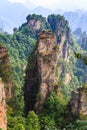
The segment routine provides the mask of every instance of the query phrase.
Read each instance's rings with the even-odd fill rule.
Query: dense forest
[[[71,97],[71,92],[77,89],[87,82],[87,78],[86,69],[87,59],[82,56],[85,53],[87,53],[82,46],[80,46],[78,42],[79,38],[76,34],[76,33],[72,34],[67,22],[63,16],[57,15],[49,15],[47,19],[41,16],[42,15],[38,15],[32,14],[34,15],[28,15],[26,18],[26,23],[24,23],[18,28],[14,28],[14,32],[13,34],[3,33],[0,34],[0,46],[2,46],[6,47],[9,53],[11,61],[11,70],[10,74],[11,78],[7,81],[12,80],[13,84],[13,96],[8,100],[7,101],[7,130],[86,130],[87,128],[87,117],[83,116],[84,115],[77,116],[73,116],[71,112],[69,104]],[[63,53],[60,57],[58,63],[56,72],[59,73],[60,70],[62,70],[61,74],[57,74],[58,78],[58,86],[61,86],[60,96],[58,96],[56,94],[54,90],[48,97],[45,103],[45,106],[43,110],[39,113],[37,113],[33,110],[29,111],[27,115],[26,115],[24,110],[25,106],[24,101],[24,89],[26,74],[27,69],[28,71],[28,67],[32,67],[33,66],[29,66],[30,59],[32,56],[37,46],[38,39],[38,35],[42,30],[46,30],[55,34],[57,38],[57,44],[59,45],[61,44],[61,40],[63,36],[66,36],[67,40],[65,41],[63,46],[66,47],[68,44],[68,49],[64,50],[63,48]],[[5,83],[4,79],[6,75],[7,75],[6,79],[9,77],[6,72],[5,71],[2,75],[3,70],[4,69],[0,68],[0,76],[3,80]],[[65,83],[66,79],[65,77],[69,74],[70,74],[70,80],[66,82]],[[67,61],[67,57],[64,56],[67,54],[67,50],[69,52],[68,56],[69,58],[69,62]],[[55,51],[57,50],[55,46]]]

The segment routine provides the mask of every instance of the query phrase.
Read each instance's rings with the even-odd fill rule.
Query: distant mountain
[[[57,9],[52,13],[57,14],[63,15],[64,11],[60,9]]]
[[[74,12],[70,11],[71,12],[66,12],[63,14],[68,21],[70,26],[73,31],[76,29],[80,27],[80,29],[81,27],[84,32],[84,30],[87,31],[87,12],[86,12],[82,10],[78,10]]]
[[[78,23],[80,18],[79,14],[77,12],[73,12],[69,11],[71,12],[64,12],[64,14],[63,14],[68,21],[71,28],[72,29],[74,30],[75,29],[78,27]]]
[[[46,17],[50,14],[52,13],[52,11],[43,7],[39,6],[32,10],[31,10],[26,7],[21,3],[12,3],[6,0],[1,0],[0,3],[0,11],[1,9],[0,14],[0,29],[3,28],[4,28],[4,31],[12,32],[12,31],[14,27],[19,27],[24,21],[25,23],[26,17],[28,14],[33,14],[33,13],[42,15]]]
[[[12,32],[12,31],[14,27],[18,27],[22,25],[21,24],[25,22],[26,18],[27,15],[29,14],[33,14],[33,13],[37,14],[42,15],[45,17],[46,17],[50,14],[59,14],[65,16],[66,20],[68,20],[69,24],[70,27],[72,31],[73,31],[78,28],[80,28],[78,27],[82,28],[83,32],[85,29],[87,32],[87,12],[85,12],[82,10],[77,10],[73,12],[72,11],[64,12],[64,11],[60,9],[56,9],[56,10],[52,12],[52,10],[45,8],[41,6],[36,7],[33,9],[31,9],[31,10],[26,7],[21,3],[12,3],[6,0],[0,0],[0,31],[3,27],[4,29],[4,31]]]
[[[3,24],[4,30],[10,31],[8,32],[12,32],[11,31],[14,26],[18,26],[17,27],[22,24],[25,20],[26,17],[29,12],[29,11],[23,4],[17,3],[10,3],[9,1],[5,0],[1,0],[0,3],[0,11],[1,9],[0,14],[0,22],[2,26]],[[1,25],[0,29],[2,27]]]
[[[36,13],[34,14],[42,15],[46,17],[50,14],[52,14],[52,10],[45,8],[41,6],[36,7],[33,11],[32,9],[31,14]]]

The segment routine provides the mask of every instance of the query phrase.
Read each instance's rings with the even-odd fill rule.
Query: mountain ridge
[[[68,12],[63,10],[57,9],[53,11],[44,7],[40,6],[38,6],[32,9],[28,9],[28,7],[27,7],[21,3],[12,3],[6,0],[2,1],[4,0],[1,0],[0,9],[0,10],[4,10],[5,11],[1,11],[0,14],[0,28],[3,28],[3,30],[11,33],[13,32],[13,28],[15,27],[19,27],[23,22],[25,22],[26,19],[24,18],[29,14],[33,14],[33,13],[42,15],[46,17],[51,14],[53,13],[54,14],[59,14],[63,15],[66,19],[67,20],[69,21],[69,24],[71,28],[73,31],[77,28],[79,27],[83,28],[84,31],[86,27],[87,29],[86,18],[86,11],[80,10],[72,11],[68,11]],[[76,22],[73,22],[73,18],[74,20]]]

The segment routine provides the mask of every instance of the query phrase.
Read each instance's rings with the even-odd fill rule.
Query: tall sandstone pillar
[[[3,84],[1,77],[0,80],[0,128],[3,130],[7,130],[7,124],[6,111],[6,104],[5,95],[4,82]]]
[[[38,97],[36,102],[35,104],[35,108],[37,112],[41,110],[42,109],[49,94],[54,91],[55,88],[57,84],[57,78],[58,80],[56,73],[56,69],[58,61],[58,47],[56,37],[53,33],[45,31],[42,31],[39,35],[38,45],[37,50],[37,58],[38,64],[39,80],[40,81],[39,88]]]
[[[6,100],[7,100],[11,97],[12,93],[12,83],[11,70],[10,57],[6,48],[1,45],[0,46],[0,128],[3,130],[7,130],[7,126],[6,111]]]
[[[43,31],[39,34],[38,39],[38,41],[36,50],[32,53],[32,55],[29,59],[29,64],[27,68],[28,68],[26,74],[25,85],[24,90],[25,108],[25,113],[27,114],[29,110],[34,110],[38,113],[39,112],[44,108],[44,103],[45,105],[46,100],[50,93],[51,93],[56,89],[57,91],[57,80],[58,78],[56,74],[56,70],[58,61],[58,47],[56,37],[54,34],[48,31]]]

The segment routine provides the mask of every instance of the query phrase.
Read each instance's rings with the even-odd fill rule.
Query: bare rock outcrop
[[[7,115],[6,110],[6,102],[12,95],[12,81],[11,72],[10,57],[6,48],[1,45],[0,46],[0,128],[3,130],[7,130],[7,122],[6,113]]]
[[[35,110],[37,113],[44,108],[44,105],[47,98],[50,94],[52,92],[56,90],[58,96],[60,90],[57,81],[61,79],[61,77],[63,77],[65,82],[65,84],[69,84],[71,80],[71,75],[68,70],[64,76],[65,67],[65,63],[66,62],[67,65],[69,62],[69,42],[70,30],[68,26],[68,22],[64,19],[64,17],[58,15],[56,16],[52,15],[48,16],[48,22],[43,18],[40,16],[36,16],[33,14],[34,15],[29,15],[27,18],[27,23],[29,28],[31,28],[34,33],[35,31],[37,35],[39,31],[40,32],[42,33],[39,33],[39,36],[36,49],[29,58],[29,63],[27,67],[26,74],[24,90],[25,109],[25,114],[27,115],[29,110]],[[62,58],[65,62],[64,62],[59,68],[59,60]],[[46,31],[49,27],[50,25],[50,31]],[[44,31],[43,29],[44,26]],[[42,32],[40,31],[43,30]],[[52,31],[53,33],[50,32]]]
[[[6,99],[9,99],[12,95],[12,80],[11,77],[12,79],[11,75],[12,77],[11,72],[11,68],[10,57],[6,48],[2,46],[0,46],[0,76],[5,84],[5,91]]]
[[[40,77],[39,78],[40,83],[39,86],[39,98],[36,102],[35,107],[35,109],[39,111],[41,108],[42,110],[43,105],[45,102],[47,97],[50,93],[54,91],[55,88],[57,83],[56,70],[57,65],[58,61],[58,47],[56,39],[56,36],[50,32],[46,31],[42,31],[39,35],[39,38],[37,50],[37,54],[38,68],[39,73]]]
[[[72,92],[71,100],[70,103],[71,111],[74,116],[78,116],[82,115],[87,116],[87,88],[86,87],[82,87],[78,89],[77,90]]]
[[[30,59],[28,67],[29,69],[26,74],[25,91],[24,89],[25,95],[24,93],[25,101],[25,112],[33,109],[34,110],[37,112],[39,112],[44,106],[46,100],[49,94],[55,90],[57,86],[56,68],[57,67],[58,59],[58,47],[56,37],[57,36],[48,31],[43,31],[39,34],[39,38],[37,48],[34,54]]]
[[[26,19],[27,19],[27,26],[26,26],[28,30],[26,33],[28,32],[29,35],[32,35],[30,36],[35,38],[36,37],[37,38],[38,33],[42,31],[44,29],[49,29],[49,27],[45,17],[40,16],[42,15],[37,15],[33,14],[31,15],[29,14]]]
[[[57,44],[59,45],[58,57],[59,57],[57,70],[58,72],[58,79],[63,81],[65,85],[66,83],[66,85],[69,84],[71,81],[71,77],[72,79],[70,72],[69,67],[66,68],[65,66],[69,66],[70,58],[70,54],[69,56],[70,51],[70,47],[69,46],[71,39],[71,31],[68,25],[68,23],[63,16],[57,15],[53,15],[53,14],[49,16],[48,17],[48,21],[51,27],[52,31],[56,36],[57,40]],[[68,75],[70,76],[67,76]]]
[[[58,79],[62,79],[65,85],[66,83],[66,85],[69,84],[71,81],[71,77],[72,79],[69,68],[68,67],[68,66],[70,62],[70,56],[69,55],[70,51],[69,44],[68,40],[66,40],[67,38],[65,34],[61,39],[61,42],[57,45],[59,46],[58,57],[59,60],[58,61],[57,74],[58,72]],[[64,67],[67,66],[67,68]],[[62,62],[63,60],[63,64]]]
[[[28,23],[28,27],[33,28],[31,29],[35,31],[40,29],[41,25],[41,24],[40,20],[31,19]]]
[[[5,92],[5,88],[3,87],[5,87],[3,82],[2,81],[1,77],[0,79],[0,128],[3,130],[7,130],[7,124],[6,111],[6,105]]]

